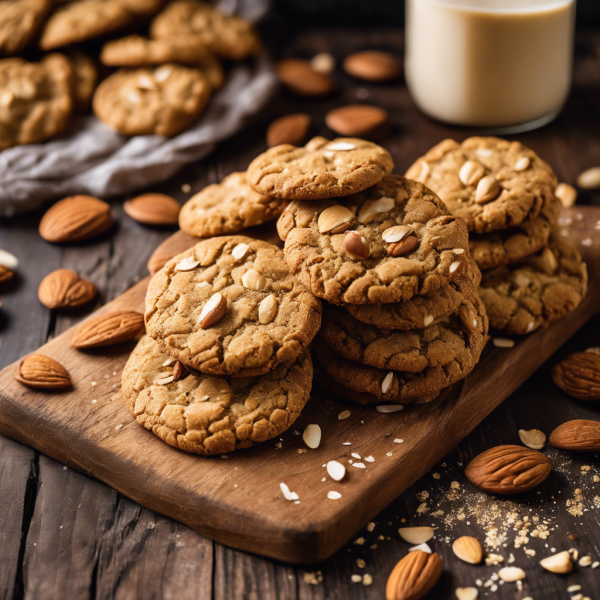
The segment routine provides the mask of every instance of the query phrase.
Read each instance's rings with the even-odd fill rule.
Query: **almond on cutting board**
[[[469,481],[479,488],[489,493],[502,494],[514,494],[528,491],[542,482],[549,474],[551,470],[551,462],[545,455],[538,451],[515,445],[503,445],[487,450],[470,461],[465,470],[465,474]]]
[[[579,419],[566,422],[554,429],[551,434],[549,440],[550,445],[557,448],[574,451],[600,451],[600,421]]]
[[[386,587],[386,600],[418,600],[430,592],[439,580],[442,572],[442,561],[437,553],[431,554],[418,550],[409,553],[396,564],[388,579]]]
[[[109,205],[101,200],[90,196],[79,195],[65,198],[52,206],[43,216],[39,226],[39,232],[42,238],[49,242],[67,243],[88,240],[98,236],[109,230],[114,225],[114,218]]]
[[[364,136],[377,130],[385,124],[388,120],[388,113],[384,110],[378,107],[366,105],[354,104],[335,108],[328,112],[325,117],[325,121],[328,127],[337,133],[343,136],[356,137]]]
[[[136,197],[124,203],[123,207],[126,214],[130,217],[138,222],[146,225],[161,226],[174,226],[178,224],[178,218],[181,206],[174,198],[163,194],[155,193],[148,193]]]
[[[55,360],[46,356],[39,354],[32,354],[21,360],[14,378],[19,382],[31,388],[46,390],[63,390],[71,387],[71,380],[69,375],[65,368]]]
[[[374,82],[381,82],[390,81],[397,78],[401,73],[402,69],[400,60],[390,53],[373,50],[367,50],[354,53],[350,55],[344,60],[343,65],[344,70],[349,74],[357,78]]]
[[[308,133],[311,123],[311,116],[305,113],[296,113],[282,116],[271,123],[267,130],[266,136],[267,146],[272,147],[283,144],[291,144],[297,146],[302,145]]]
[[[571,396],[580,400],[590,400],[595,401],[600,400],[600,355],[594,352],[578,352],[567,357],[554,367],[552,371],[552,379],[556,385]]]
[[[85,305],[95,298],[97,294],[97,288],[92,282],[81,279],[77,273],[69,269],[58,269],[45,277],[40,284],[38,288],[38,297],[41,303],[48,308],[55,309],[75,308]]]
[[[145,332],[144,315],[131,311],[117,311],[100,315],[87,320],[78,327],[71,340],[72,346],[78,349],[88,349],[107,346],[134,340],[141,336]]]
[[[335,83],[329,75],[321,73],[313,69],[308,61],[301,59],[287,59],[281,61],[276,64],[276,71],[279,78],[284,85],[291,91],[299,96],[310,97],[316,97],[329,94],[336,88]]]

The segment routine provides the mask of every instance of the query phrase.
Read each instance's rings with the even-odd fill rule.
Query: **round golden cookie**
[[[2,0],[0,4],[0,55],[15,55],[27,47],[41,26],[48,12],[53,6],[52,0]]]
[[[333,199],[309,202],[294,201],[282,214],[277,225],[279,235],[285,242],[284,252],[291,271],[314,294],[333,303],[362,304],[388,303],[406,301],[416,295],[426,295],[464,277],[469,261],[467,230],[463,222],[450,214],[438,197],[423,185],[396,175],[390,175],[366,191],[343,199],[344,205]]]
[[[555,200],[554,191],[558,182],[551,168],[534,152],[518,142],[512,142],[492,137],[472,137],[460,144],[452,140],[444,140],[415,162],[406,173],[406,177],[422,182],[438,194],[454,215],[463,219],[471,232],[486,233],[518,225],[527,219],[537,216],[542,208]]]
[[[295,359],[305,349],[319,329],[321,321],[321,306],[319,301],[290,275],[281,250],[269,243],[242,236],[222,236],[205,240],[169,261],[151,280],[146,297],[146,332],[158,341],[163,349],[186,365],[206,373],[223,375],[252,376],[265,373],[280,363]]]
[[[324,343],[316,344],[315,355],[320,366],[333,382],[360,394],[368,394],[380,401],[388,401],[405,404],[431,399],[443,389],[465,377],[474,367],[478,361],[486,340],[488,325],[484,305],[476,295],[473,299],[465,301],[458,310],[456,317],[463,331],[467,332],[464,346],[443,365],[427,366],[417,373],[412,372],[383,369],[348,360],[333,351]]]
[[[18,58],[0,60],[0,150],[16,145],[42,142],[60,133],[65,127],[72,110],[71,90],[73,74],[70,64],[64,56],[59,54],[50,54],[38,63],[31,63]]]
[[[174,0],[152,21],[150,31],[152,37],[157,39],[183,37],[193,37],[217,55],[226,60],[241,60],[258,54],[261,48],[260,38],[252,25],[243,19],[225,14],[209,4],[196,0]]]
[[[211,87],[204,75],[198,70],[172,64],[166,64],[156,68],[121,69],[110,76],[99,85],[93,99],[93,108],[97,117],[109,126],[126,135],[135,135],[156,134],[170,137],[189,127],[203,111],[209,99]]]
[[[254,226],[279,217],[287,203],[282,200],[259,194],[248,186],[245,172],[235,172],[224,178],[220,183],[210,185],[195,195],[183,206],[179,215],[179,225],[184,232],[199,237],[208,237],[237,232],[245,228]]]
[[[74,0],[76,1],[59,6],[50,16],[43,29],[39,44],[43,50],[50,50],[95,38],[119,29],[131,23],[134,17],[119,0]]]
[[[219,89],[224,85],[225,77],[223,67],[217,58],[199,41],[195,38],[178,37],[154,40],[137,35],[131,35],[124,38],[107,42],[102,48],[100,59],[102,63],[109,66],[128,67],[139,67],[173,63],[191,66],[199,68],[209,81],[213,89]]]
[[[356,138],[338,138],[330,141],[322,137],[315,137],[303,147],[284,144],[271,148],[253,160],[247,171],[248,181],[251,187],[259,193],[290,200],[316,200],[351,195],[376,184],[392,171],[394,165],[391,157],[387,151],[374,143]]]
[[[587,268],[575,247],[556,232],[551,235],[549,246],[537,254],[529,257],[520,263],[497,268],[483,273],[479,294],[486,307],[490,322],[490,328],[508,334],[526,334],[573,311],[582,302],[587,290]]]
[[[129,358],[124,370],[122,380],[123,397],[131,413],[139,423],[167,443],[182,450],[203,455],[215,455],[251,446],[256,442],[263,442],[280,434],[291,426],[308,400],[312,381],[312,365],[309,353],[305,351],[294,361],[277,365],[273,371],[259,377],[247,378],[219,378],[181,368],[181,364],[165,353],[153,339],[145,336],[140,341]]]

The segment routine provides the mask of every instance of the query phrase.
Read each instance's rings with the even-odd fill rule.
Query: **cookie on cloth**
[[[383,148],[371,142],[355,138],[337,138],[331,141],[323,137],[315,137],[302,147],[297,147],[290,144],[283,144],[271,148],[253,160],[247,171],[248,181],[251,187],[259,193],[290,200],[314,200],[351,195],[376,184],[392,171],[394,165],[390,154]]]
[[[220,378],[181,368],[181,364],[164,352],[152,338],[145,336],[140,341],[129,358],[124,370],[122,380],[123,397],[131,413],[141,425],[169,444],[182,450],[203,455],[215,455],[251,446],[256,442],[263,442],[280,434],[291,426],[308,400],[312,382],[312,365],[309,353],[304,352],[294,361],[277,365],[273,371],[259,377],[247,378]]]
[[[464,277],[469,264],[468,235],[465,224],[451,214],[437,196],[423,185],[396,175],[389,175],[378,184],[360,193],[343,199],[342,204],[333,199],[317,201],[293,201],[282,214],[277,223],[278,233],[285,242],[284,252],[290,270],[314,294],[333,303],[364,304],[388,303],[406,301],[416,295],[428,294]]]
[[[193,69],[173,64],[166,64],[156,68],[120,69],[102,82],[97,89],[93,99],[93,109],[99,119],[120,133],[128,135],[139,135],[156,134],[166,136],[173,136],[187,128],[197,119],[204,109],[210,97],[211,87],[205,76],[197,69]]]
[[[321,303],[289,273],[282,251],[272,244],[243,236],[222,236],[201,241],[192,248],[170,260],[152,279],[147,292],[145,317],[147,333],[159,342],[163,349],[186,365],[203,372],[220,375],[253,376],[265,373],[280,363],[295,359],[309,344],[321,325]]]
[[[587,268],[575,247],[556,232],[551,235],[549,246],[537,254],[529,257],[522,262],[494,269],[483,273],[479,294],[486,307],[490,322],[490,328],[508,334],[526,334],[573,311],[583,301],[587,288]]]
[[[227,176],[219,183],[208,186],[190,198],[182,208],[179,217],[179,223],[182,230],[187,233],[199,237],[208,237],[237,232],[245,228],[254,226],[278,217],[287,205],[286,201],[257,193],[248,186],[245,172],[234,172]]]
[[[442,141],[414,163],[406,173],[406,177],[423,183],[439,195],[452,213],[465,221],[469,230],[479,233],[486,233],[518,225],[527,219],[537,216],[542,208],[554,202],[557,179],[549,165],[539,158],[537,154],[518,142],[512,142],[492,137],[472,137],[460,144],[450,139]]]

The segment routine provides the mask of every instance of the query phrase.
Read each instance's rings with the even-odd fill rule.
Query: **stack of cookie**
[[[123,374],[123,395],[132,415],[144,426],[169,444],[187,451],[205,455],[220,454],[273,438],[290,427],[308,400],[313,377],[312,364],[307,348],[321,324],[321,303],[290,274],[282,251],[272,244],[243,236],[223,236],[205,240],[169,261],[152,279],[147,292],[145,317],[147,334],[140,342],[130,357]]]
[[[473,137],[460,144],[452,140],[443,141],[414,163],[406,173],[407,177],[422,182],[438,194],[453,214],[465,222],[470,232],[469,244],[472,256],[484,274],[479,292],[486,307],[491,329],[508,334],[527,334],[575,309],[583,299],[587,285],[587,270],[576,248],[561,236],[557,226],[558,204],[555,195],[557,180],[551,168],[533,151],[519,143],[490,137]]]
[[[301,148],[289,145],[276,146],[255,159],[248,168],[247,181],[257,194],[293,201],[283,212],[277,224],[289,269],[307,289],[327,302],[318,343],[313,345],[322,384],[338,396],[365,404],[383,401],[401,403],[426,402],[436,397],[442,389],[467,375],[478,361],[488,331],[484,307],[477,295],[479,272],[469,253],[467,228],[460,219],[453,217],[437,196],[423,185],[391,173],[394,164],[388,152],[372,142],[353,138],[326,139],[317,137]]]
[[[176,0],[165,6],[166,0],[78,0],[55,3],[51,0],[12,0],[0,3],[0,56],[27,56],[30,48],[37,46],[42,50],[56,52],[35,63],[19,58],[0,59],[0,150],[16,145],[42,142],[62,132],[72,112],[87,112],[92,104],[97,117],[122,134],[131,135],[157,134],[171,136],[189,127],[204,110],[213,92],[224,86],[225,76],[221,61],[241,60],[257,54],[261,46],[258,34],[248,22],[222,13],[214,7],[199,0]],[[97,41],[131,32],[137,32],[98,46]],[[100,70],[94,57],[98,56],[105,67]],[[109,71],[105,80],[98,84],[103,71]],[[65,54],[56,53],[60,48]]]

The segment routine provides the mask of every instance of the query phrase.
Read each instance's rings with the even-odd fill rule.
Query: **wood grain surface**
[[[90,478],[3,436],[0,443],[0,598],[151,599],[381,600],[388,573],[409,548],[396,531],[402,525],[433,525],[438,529],[431,546],[443,556],[444,572],[431,597],[444,600],[455,598],[455,587],[477,585],[481,597],[505,600],[524,598],[566,599],[568,586],[581,585],[583,595],[600,599],[600,571],[577,566],[570,576],[561,577],[542,571],[537,561],[551,552],[575,547],[584,555],[600,560],[600,514],[594,499],[600,492],[592,477],[600,475],[598,455],[570,455],[549,448],[543,451],[553,460],[553,473],[538,489],[521,496],[503,500],[479,493],[464,479],[464,466],[473,456],[496,444],[519,443],[518,428],[539,428],[547,433],[564,421],[577,418],[600,419],[600,406],[574,401],[551,383],[550,368],[568,353],[600,345],[600,317],[595,317],[431,470],[375,517],[374,525],[359,531],[364,544],[350,543],[326,561],[301,569],[225,547],[206,538],[184,525],[138,505],[94,478]],[[22,263],[16,285],[0,290],[0,365],[5,366],[58,335],[89,314],[90,308],[74,314],[50,313],[37,302],[37,285],[53,268],[73,268],[97,285],[101,293],[97,306],[116,297],[145,276],[148,257],[170,233],[139,226],[123,215],[120,198],[111,202],[118,219],[117,229],[101,239],[73,247],[49,246],[36,235],[41,213],[0,222],[0,246],[16,254]],[[193,193],[235,170],[244,169],[250,160],[265,148],[264,135],[267,125],[278,115],[305,111],[313,116],[313,134],[332,135],[323,124],[323,114],[333,106],[359,101],[384,106],[390,113],[390,130],[380,141],[392,151],[399,173],[408,167],[414,158],[445,137],[464,139],[474,132],[440,125],[424,117],[415,109],[402,82],[380,86],[355,81],[339,72],[334,75],[342,87],[339,96],[311,102],[280,94],[261,118],[223,145],[207,160],[192,166],[166,184],[154,189],[184,201],[191,194],[181,191],[182,184],[190,184]],[[581,169],[600,164],[600,33],[580,32],[577,37],[574,88],[562,115],[548,127],[517,137],[551,163],[560,180],[573,183]],[[337,30],[294,32],[289,23],[267,28],[276,55],[305,56],[328,50],[339,60],[354,50],[377,47],[402,53],[402,38],[398,31]],[[490,530],[480,515],[487,515],[505,535],[496,551],[528,574],[519,593],[514,583],[492,587],[490,578],[500,567],[464,564],[451,553],[451,540],[460,535],[473,534],[483,542]],[[538,554],[526,555],[521,544],[517,549],[515,526],[505,524],[515,514],[548,523],[549,538],[530,536],[526,547]],[[582,192],[578,203],[600,205],[599,192]],[[351,575],[372,577],[372,585],[352,582]],[[573,502],[582,489],[581,507]],[[454,492],[453,482],[460,484],[459,493]]]

